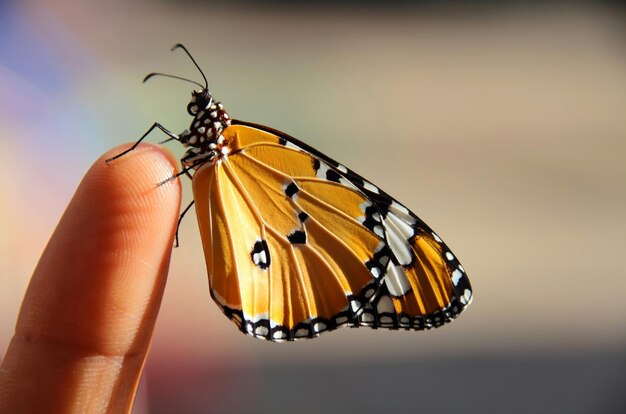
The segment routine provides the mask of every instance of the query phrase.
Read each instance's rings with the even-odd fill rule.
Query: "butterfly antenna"
[[[176,79],[181,80],[195,84],[202,88],[203,88],[203,85],[199,83],[189,79],[173,75],[161,73],[150,73],[143,79],[143,83],[147,82],[148,80],[154,76],[162,76]]]
[[[179,43],[179,44],[174,45],[171,49],[171,51],[175,51],[174,50],[179,48],[183,49],[192,61],[201,74],[205,82],[205,89],[208,89],[208,83],[207,79],[205,75],[195,60],[185,46]]]

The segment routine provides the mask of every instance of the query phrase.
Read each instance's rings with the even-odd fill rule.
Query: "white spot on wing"
[[[343,185],[347,187],[354,188],[356,188],[350,181],[345,178],[341,177],[339,178],[339,182]]]
[[[280,331],[275,331],[272,336],[273,339],[277,340],[281,340],[286,338],[287,336],[284,332]]]
[[[453,283],[455,286],[458,285],[459,281],[463,275],[462,272],[457,269],[453,271],[452,275],[452,279]]]
[[[379,193],[379,189],[376,186],[369,182],[364,180],[363,185],[363,186],[365,189],[377,194]]]
[[[320,161],[319,168],[317,171],[316,176],[317,177],[325,180],[327,179],[326,176],[327,172],[329,169],[328,165],[324,162]],[[288,140],[287,145],[291,144],[290,143]]]
[[[374,316],[368,312],[364,312],[361,317],[362,321],[368,323],[368,322],[370,323],[374,321]]]
[[[405,221],[400,218],[394,214],[388,213],[385,219],[385,225],[388,226],[393,225],[404,238],[408,241],[415,233],[414,229]]]
[[[380,225],[375,225],[373,229],[374,233],[380,237],[380,238],[384,238],[384,231],[382,226]]]
[[[394,313],[395,311],[392,300],[391,299],[388,295],[383,295],[379,300],[377,304],[377,307],[378,313]]]
[[[391,317],[387,316],[382,316],[379,321],[382,327],[383,326],[392,326],[393,324],[393,320]]]
[[[410,215],[409,210],[405,207],[394,200],[389,207],[389,211],[394,214],[398,217],[411,225],[413,225],[416,221],[416,219]]]
[[[409,265],[412,261],[412,257],[411,248],[407,240],[412,236],[413,230],[410,226],[392,214],[388,213],[384,221],[387,232],[389,246],[401,265]]]
[[[472,299],[472,293],[469,289],[465,289],[465,290],[462,297],[461,296],[460,300],[462,304],[467,305],[471,303]]]
[[[411,286],[406,276],[402,267],[391,263],[388,268],[386,275],[385,280],[390,293],[395,296],[402,296],[411,290]]]
[[[322,322],[318,322],[313,325],[313,330],[317,332],[321,332],[327,329],[326,325]]]
[[[336,324],[339,325],[346,323],[348,320],[346,316],[340,316],[336,318],[335,321]]]
[[[348,171],[346,167],[341,164],[340,163],[337,167],[337,169],[343,173],[347,173]]]

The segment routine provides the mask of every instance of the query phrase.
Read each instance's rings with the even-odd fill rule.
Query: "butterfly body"
[[[224,141],[223,130],[230,125],[231,119],[221,102],[215,102],[210,92],[206,89],[192,92],[192,98],[187,108],[188,114],[194,117],[189,128],[178,135],[178,141],[184,146],[190,148],[181,160],[183,167],[191,168],[193,169],[205,162],[209,162],[229,152],[229,143]]]

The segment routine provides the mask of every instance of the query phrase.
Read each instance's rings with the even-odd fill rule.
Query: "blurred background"
[[[626,214],[626,66],[625,9],[611,2],[442,2],[120,1],[105,2],[0,1],[0,356],[6,350],[29,277],[50,235],[87,168],[108,147],[135,140],[156,120],[177,133],[188,127],[189,84],[163,78],[141,85],[145,73],[158,71],[200,79],[184,54],[168,52],[173,43],[185,42],[207,74],[213,92],[233,117],[278,128],[308,143],[354,169],[402,201],[441,234],[464,264],[475,289],[474,303],[455,324],[429,332],[393,332],[346,329],[309,341],[290,344],[271,344],[243,336],[210,300],[197,225],[191,216],[181,228],[182,247],[174,250],[167,289],[134,413],[320,413],[378,413],[395,409],[432,413],[626,413]],[[190,186],[186,181],[183,203],[191,199]]]

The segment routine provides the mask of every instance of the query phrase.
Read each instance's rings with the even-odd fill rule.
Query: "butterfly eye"
[[[199,111],[201,107],[203,107],[202,99],[202,95],[195,91],[194,92],[193,90],[191,99],[187,107],[187,111],[191,116],[195,116]]]
[[[192,116],[196,116],[201,110],[205,109],[210,106],[213,101],[212,95],[206,89],[201,91],[192,91],[192,97],[187,107],[188,113]]]

